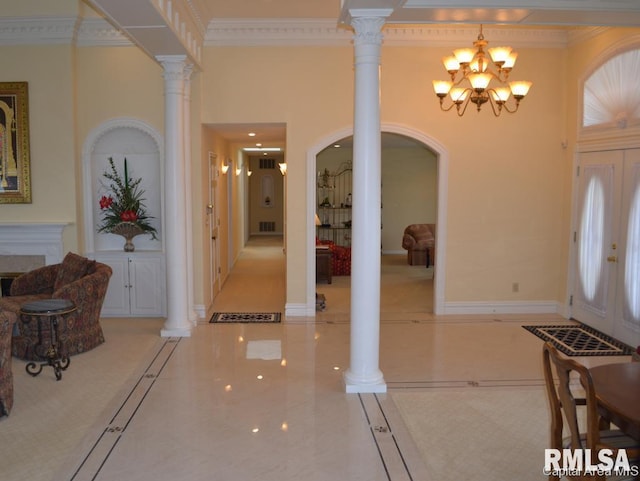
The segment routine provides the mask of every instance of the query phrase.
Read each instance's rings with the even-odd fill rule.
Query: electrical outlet
[[[519,283],[515,282],[512,285],[512,292],[516,293],[519,292]]]

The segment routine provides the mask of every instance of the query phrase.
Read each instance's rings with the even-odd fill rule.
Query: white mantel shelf
[[[70,224],[69,222],[23,223],[12,222],[14,223],[0,222],[0,255],[41,255],[45,256],[45,261],[47,265],[61,262],[63,258],[63,242],[62,237],[64,228]]]

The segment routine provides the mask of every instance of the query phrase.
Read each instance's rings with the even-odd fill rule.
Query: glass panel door
[[[614,213],[619,212],[619,189],[615,185],[620,185],[623,155],[622,151],[581,153],[580,162],[580,173],[578,187],[578,213],[575,237],[576,248],[575,279],[572,313],[573,317],[603,332],[611,334],[613,329],[613,311],[615,299],[616,263],[610,261],[617,253],[617,243],[618,219]]]

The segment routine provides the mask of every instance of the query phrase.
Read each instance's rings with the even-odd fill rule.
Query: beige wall
[[[163,135],[164,131],[164,114],[162,69],[147,56],[135,47],[106,48],[102,47],[76,48],[75,90],[76,126],[75,146],[76,150],[76,170],[80,180],[82,173],[82,156],[88,136],[104,123],[117,118],[135,119],[144,122]],[[80,251],[84,250],[84,224],[83,219],[85,200],[80,187],[77,196],[77,219]],[[160,184],[151,188],[164,189]],[[90,202],[98,202],[96,198]]]
[[[577,135],[577,117],[579,110],[579,81],[597,58],[612,45],[639,35],[640,29],[609,29],[599,36],[563,49],[522,49],[513,77],[531,79],[535,84],[518,114],[496,118],[487,111],[468,113],[462,118],[440,111],[430,83],[433,78],[445,78],[438,59],[449,52],[444,48],[383,47],[381,87],[382,123],[414,130],[442,145],[448,156],[449,178],[446,194],[448,232],[445,301],[564,300],[570,230],[572,167]],[[210,305],[207,265],[208,234],[204,226],[208,151],[217,152],[219,160],[235,155],[232,147],[200,125],[217,123],[280,122],[287,125],[287,304],[306,303],[306,251],[309,240],[305,229],[307,170],[307,152],[321,140],[351,127],[353,116],[353,47],[206,47],[203,57],[203,71],[194,73],[192,162],[193,184],[201,191],[192,192],[196,304]],[[162,68],[135,47],[113,47],[21,46],[0,48],[0,60],[4,66],[0,81],[29,81],[33,204],[0,205],[2,221],[66,221],[74,224],[65,230],[65,250],[82,250],[82,218],[81,151],[88,134],[106,120],[121,116],[142,120],[163,133],[164,104]],[[225,199],[232,194],[235,216],[242,205],[242,188],[232,179],[219,182],[218,198],[221,228],[227,223]],[[229,245],[221,246],[221,269],[225,277],[242,246],[244,230],[234,231]],[[511,293],[512,282],[520,283],[520,293]]]
[[[567,180],[563,171],[565,153],[561,146],[564,118],[562,106],[557,97],[557,78],[547,72],[563,72],[564,51],[557,49],[522,49],[515,76],[534,81],[534,87],[518,115],[495,118],[488,112],[470,112],[463,118],[440,111],[430,85],[431,79],[444,76],[438,60],[447,49],[383,48],[381,93],[383,122],[412,128],[438,141],[449,153],[448,219],[447,272],[446,300],[541,300],[558,299],[562,264],[562,196]],[[305,223],[306,152],[320,139],[351,125],[353,113],[353,52],[351,48],[245,48],[209,49],[205,52],[203,80],[207,92],[216,93],[203,100],[203,119],[207,122],[279,121],[287,123],[288,201],[288,234],[287,303],[305,302],[306,276],[300,266],[305,264],[306,231],[300,228]],[[520,282],[520,292],[515,296],[511,291],[512,282]]]
[[[69,224],[64,231],[64,250],[77,251],[78,213],[76,209],[76,198],[80,184],[75,167],[74,107],[73,50],[70,46],[19,46],[0,48],[0,64],[4,66],[0,73],[0,82],[28,81],[31,180],[32,204],[0,204],[0,217],[3,222],[60,222]]]
[[[381,240],[383,253],[407,253],[402,247],[402,239],[405,227],[414,223],[436,223],[437,217],[437,166],[436,159],[433,153],[422,147],[406,148],[382,149],[382,199],[383,203]]]
[[[275,232],[282,234],[284,227],[284,182],[283,177],[277,164],[283,162],[283,154],[265,156],[264,158],[274,159],[275,165],[275,169],[259,169],[260,157],[255,157],[247,158],[245,162],[250,163],[252,174],[246,181],[248,189],[248,196],[250,220],[248,228],[248,235],[260,235],[259,227],[260,222],[275,222]],[[271,206],[266,206],[262,197],[262,184],[264,176],[270,176],[273,182],[273,195],[271,201]],[[247,174],[243,169],[243,175]]]

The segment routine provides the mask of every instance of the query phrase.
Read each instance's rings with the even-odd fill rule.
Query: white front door
[[[625,150],[624,159],[624,171],[622,191],[620,237],[622,241],[618,250],[617,258],[618,262],[616,289],[615,311],[613,331],[613,336],[634,347],[640,346],[640,149]]]
[[[572,317],[633,346],[637,345],[640,340],[640,263],[638,247],[640,236],[640,149],[622,150],[584,153],[580,155],[578,191],[577,227],[574,234],[575,244],[575,283],[573,292]]]

